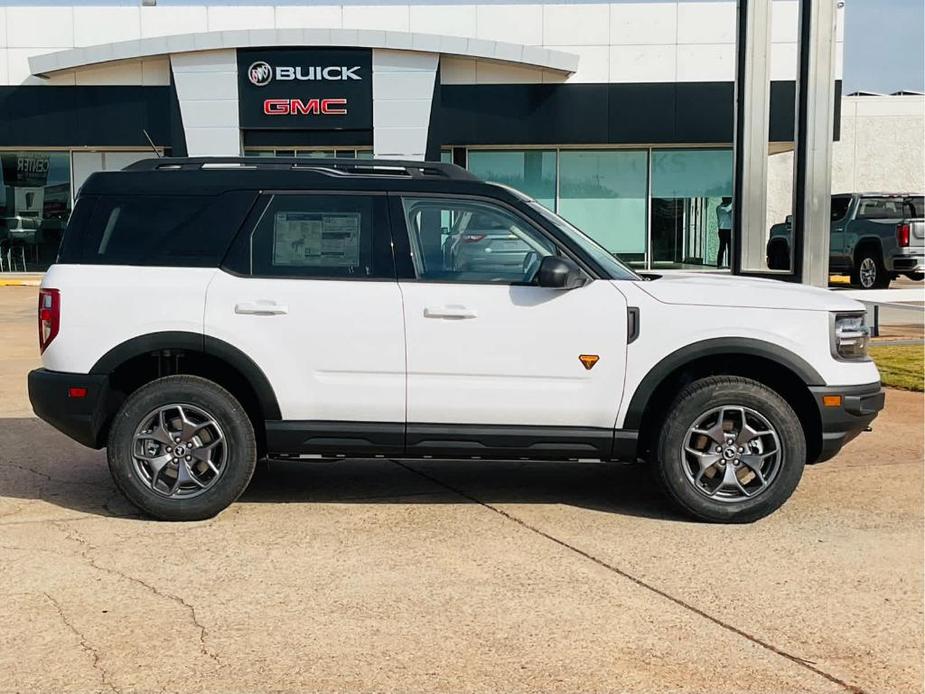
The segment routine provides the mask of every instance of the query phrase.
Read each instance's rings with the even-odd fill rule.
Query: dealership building
[[[642,268],[716,267],[718,208],[732,192],[737,3],[730,1],[587,2],[563,4],[510,3],[256,4],[245,6],[160,0],[154,7],[130,2],[92,6],[24,2],[0,6],[0,240],[4,269],[24,258],[31,270],[53,260],[62,228],[82,182],[94,171],[117,169],[157,151],[168,155],[426,158],[457,162],[483,178],[517,187],[579,226],[624,260]],[[773,0],[770,30],[770,156],[793,150],[799,22],[797,0]],[[770,183],[777,198],[789,199],[789,171],[779,167],[787,184]],[[841,79],[841,28],[836,43],[836,79]],[[836,107],[835,132],[838,138],[840,114]]]

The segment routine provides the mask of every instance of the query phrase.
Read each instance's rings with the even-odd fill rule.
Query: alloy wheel
[[[878,273],[876,263],[873,258],[866,257],[861,260],[859,271],[859,275],[860,283],[863,288],[872,288],[876,282]]]
[[[689,428],[683,440],[681,452],[684,472],[688,480],[697,491],[713,500],[732,503],[750,499],[762,493],[772,484],[780,469],[782,461],[782,451],[779,436],[768,420],[756,410],[738,405],[728,405],[714,408],[700,415]]]
[[[145,415],[136,429],[132,440],[133,469],[138,478],[155,493],[170,498],[193,498],[203,493],[215,484],[224,472],[228,457],[228,448],[225,436],[216,418],[202,408],[188,404],[175,403],[159,407]]]

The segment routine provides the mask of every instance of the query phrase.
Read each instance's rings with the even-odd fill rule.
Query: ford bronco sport
[[[484,182],[455,165],[398,161],[180,158],[143,160],[119,172],[94,173],[81,189],[55,265],[46,273],[40,290],[37,326],[44,367],[29,374],[29,393],[35,413],[80,443],[106,449],[111,473],[125,495],[148,514],[161,519],[190,520],[214,516],[246,489],[258,458],[361,457],[641,461],[652,465],[669,497],[688,513],[706,521],[747,522],[772,513],[794,492],[805,464],[827,459],[871,423],[885,402],[877,369],[867,356],[868,334],[861,305],[831,292],[776,281],[707,275],[638,276],[572,225],[516,190]],[[458,234],[481,233],[489,227],[517,263],[495,263],[456,251]],[[488,255],[501,247],[493,243],[472,245]]]

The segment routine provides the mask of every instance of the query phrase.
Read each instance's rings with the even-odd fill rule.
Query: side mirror
[[[543,287],[565,289],[573,289],[581,287],[587,283],[587,277],[577,265],[569,259],[557,256],[545,256],[541,262],[537,274],[537,285]]]

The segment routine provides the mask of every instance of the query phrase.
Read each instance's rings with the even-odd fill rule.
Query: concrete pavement
[[[640,467],[586,464],[366,461],[274,464],[256,478],[240,502],[211,522],[172,524],[143,520],[112,486],[103,453],[83,448],[31,416],[25,396],[23,374],[37,362],[33,288],[0,289],[0,570],[0,691],[222,691],[434,691],[911,692],[922,690],[923,604],[923,396],[891,391],[885,414],[835,461],[808,470],[794,498],[772,517],[749,526],[705,526],[676,516]]]

